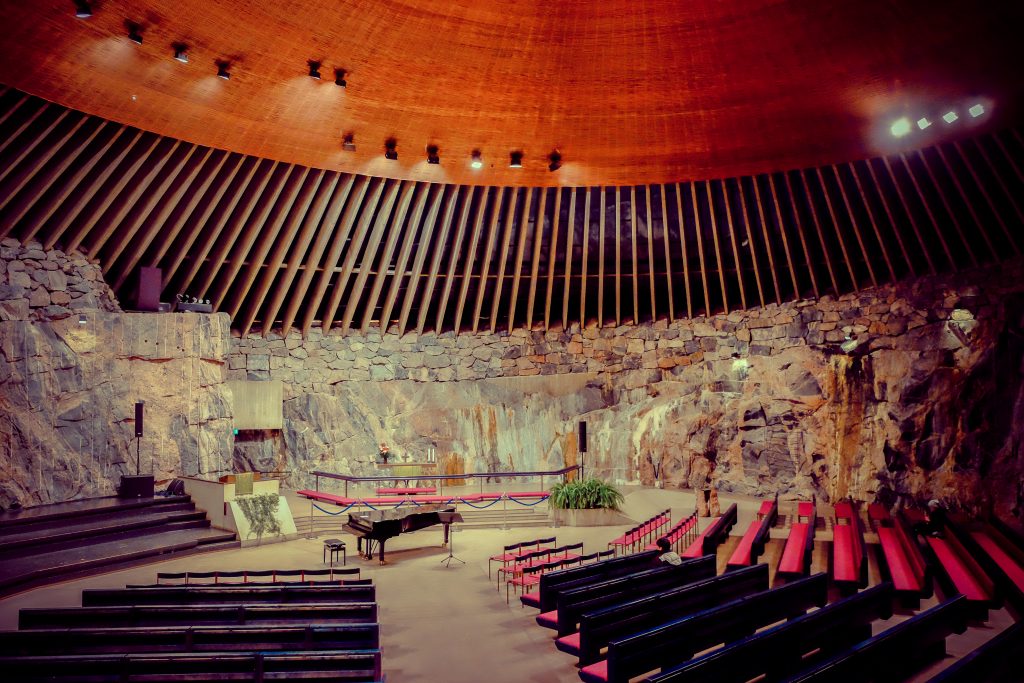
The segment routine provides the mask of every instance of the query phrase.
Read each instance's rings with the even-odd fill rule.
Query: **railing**
[[[443,492],[443,481],[477,479],[480,483],[480,490],[482,494],[484,481],[493,478],[540,478],[540,488],[544,489],[544,477],[561,477],[564,483],[567,479],[569,473],[576,472],[581,469],[581,465],[573,465],[558,470],[548,471],[526,471],[469,473],[442,475],[438,474],[402,476],[389,475],[361,477],[318,471],[309,473],[315,477],[315,490],[320,492],[320,477],[344,481],[345,489],[345,496],[348,497],[348,489],[349,483],[361,483],[384,482],[400,480],[407,481],[437,481],[439,495]]]

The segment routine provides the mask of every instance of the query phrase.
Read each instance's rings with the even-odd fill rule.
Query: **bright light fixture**
[[[932,122],[927,118],[923,117],[917,120],[917,125],[919,129],[923,130],[931,126]]]
[[[959,116],[954,111],[950,111],[941,116],[946,123],[951,124],[958,120]]]
[[[473,169],[481,169],[484,165],[481,152],[478,150],[474,150],[472,153],[472,159],[470,164]]]
[[[978,117],[985,113],[985,109],[983,105],[979,103],[972,106],[968,110],[969,114],[973,117]]]
[[[901,137],[905,136],[911,132],[911,123],[909,119],[903,116],[902,118],[898,119],[891,125],[890,132],[895,137]]]

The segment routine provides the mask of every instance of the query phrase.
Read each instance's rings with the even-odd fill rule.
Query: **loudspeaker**
[[[578,451],[582,453],[587,453],[587,425],[586,421],[579,421],[578,438]]]
[[[144,402],[140,401],[135,403],[135,436],[139,438],[144,437]]]
[[[118,497],[123,498],[154,497],[154,477],[151,475],[123,475],[119,486]]]
[[[159,311],[160,305],[160,296],[162,288],[162,272],[160,268],[148,267],[140,267],[139,272],[136,308],[141,311]]]

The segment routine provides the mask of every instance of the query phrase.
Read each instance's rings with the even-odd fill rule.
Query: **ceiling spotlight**
[[[918,128],[922,130],[926,129],[932,125],[932,123],[927,117],[923,117],[917,120],[917,124]]]
[[[958,120],[959,116],[957,115],[955,111],[949,111],[942,116],[943,120],[948,124],[951,124]]]
[[[335,69],[335,84],[340,87],[344,88],[347,87],[347,82],[345,79],[346,74],[346,70],[338,68],[339,69]]]
[[[133,42],[139,45],[143,44],[143,38],[141,32],[141,26],[134,22],[128,21],[125,25],[128,30],[128,39]]]
[[[911,132],[911,123],[909,119],[905,117],[903,117],[893,122],[890,129],[891,134],[895,137],[901,137],[905,136]]]
[[[429,144],[426,149],[428,164],[433,164],[435,165],[440,163],[439,150],[438,146],[434,144]]]
[[[321,61],[310,60],[309,62],[308,60],[309,74],[310,77],[316,79],[321,79],[321,74],[319,70],[321,66]]]
[[[78,323],[83,325],[87,324],[88,320],[87,315],[83,313],[78,315]]]
[[[92,11],[88,0],[75,0],[76,10],[75,17],[83,19],[88,18],[92,16]]]
[[[549,165],[549,171],[554,172],[560,168],[562,164],[562,155],[557,149],[552,151],[548,157],[550,162]]]
[[[983,105],[979,103],[972,106],[968,109],[970,115],[975,118],[980,116],[985,113],[985,109]]]
[[[397,145],[397,140],[394,138],[390,138],[385,141],[385,158],[389,160],[398,160]]]
[[[217,77],[226,80],[230,79],[230,73],[229,71],[230,63],[226,61],[216,61],[217,71]]]
[[[343,136],[343,144],[342,146],[344,151],[355,152],[356,150],[356,146],[354,140],[354,133],[345,133]]]
[[[187,52],[187,46],[183,44],[173,44],[174,52],[174,59],[182,63],[188,63],[189,60]]]
[[[522,168],[523,152],[521,151],[511,151],[510,154],[510,161],[509,168]]]
[[[470,164],[473,169],[481,169],[484,165],[481,152],[478,150],[473,150],[471,157],[471,162]]]

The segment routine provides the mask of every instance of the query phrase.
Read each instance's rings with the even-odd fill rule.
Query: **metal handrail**
[[[543,489],[543,477],[548,476],[560,476],[565,480],[568,473],[581,470],[581,465],[573,465],[558,470],[546,471],[534,471],[490,472],[478,473],[418,475],[401,476],[389,475],[363,477],[320,471],[313,471],[309,473],[315,477],[315,491],[320,492],[320,477],[345,481],[345,496],[348,497],[348,486],[350,482],[357,483],[364,483],[402,480],[407,481],[438,481],[440,489],[440,482],[451,480],[478,479],[482,490],[484,480],[494,477],[505,477],[509,478],[524,477],[540,477]]]

